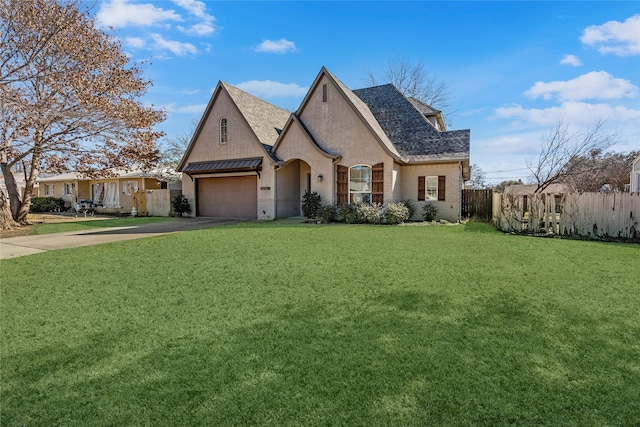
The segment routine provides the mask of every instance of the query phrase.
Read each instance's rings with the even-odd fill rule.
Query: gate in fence
[[[492,212],[493,190],[489,189],[463,189],[461,197],[462,202],[461,213],[463,219],[472,219],[485,222],[491,222],[492,218]]]

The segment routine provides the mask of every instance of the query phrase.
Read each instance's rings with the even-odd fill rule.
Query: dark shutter
[[[444,176],[438,176],[438,201],[444,201],[445,199],[445,190],[446,184],[445,186],[446,181],[446,177]]]
[[[372,166],[372,203],[384,204],[384,199],[383,195],[384,193],[384,163],[379,163]]]
[[[425,181],[425,176],[419,176],[418,179],[418,201],[424,201],[425,199],[425,190],[426,186]]]
[[[348,204],[348,188],[349,190],[348,181],[348,167],[339,165],[337,167],[337,204],[339,205]]]

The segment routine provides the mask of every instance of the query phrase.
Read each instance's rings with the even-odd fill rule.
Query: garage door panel
[[[244,176],[242,177],[201,178],[197,180],[198,191],[197,210],[197,216],[257,219],[257,177],[253,176]]]

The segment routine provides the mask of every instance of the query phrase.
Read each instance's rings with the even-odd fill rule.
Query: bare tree
[[[486,186],[485,182],[486,176],[485,172],[481,167],[476,164],[473,164],[471,170],[471,178],[469,181],[465,182],[465,186],[475,189],[484,189]]]
[[[0,153],[0,166],[8,191],[12,220],[26,225],[33,187],[40,172],[58,173],[76,171],[91,176],[106,174],[112,168],[152,167],[158,159],[156,141],[162,134],[153,130],[154,126],[164,120],[165,112],[142,104],[136,99],[144,94],[151,83],[143,78],[141,68],[135,64],[131,66],[118,41],[97,27],[87,9],[81,10],[82,0],[70,0],[59,3],[54,0],[0,0]],[[13,175],[17,165],[22,165],[26,181],[24,191],[20,195]],[[1,227],[11,226],[5,205],[0,215]]]
[[[620,130],[610,131],[605,130],[605,121],[600,120],[590,128],[574,131],[560,119],[553,128],[543,135],[541,151],[538,157],[527,159],[527,167],[531,172],[537,186],[535,193],[543,192],[550,184],[562,182],[570,177],[576,177],[586,172],[575,160],[595,151],[601,151],[615,144],[620,140],[621,134]]]
[[[448,82],[436,76],[429,74],[422,62],[414,63],[403,57],[394,59],[387,61],[387,67],[383,73],[383,78],[379,79],[372,71],[368,71],[365,83],[374,86],[385,83],[391,83],[402,93],[406,96],[415,98],[447,114],[454,113],[450,109],[453,96]]]

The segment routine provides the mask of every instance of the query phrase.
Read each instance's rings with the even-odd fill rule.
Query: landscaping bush
[[[314,191],[312,192],[306,191],[302,199],[302,212],[305,217],[309,219],[314,219],[320,209],[321,205],[321,197],[318,193]]]
[[[373,203],[374,204],[363,203],[359,203],[356,208],[356,222],[359,223],[374,224],[378,224],[382,222],[383,214],[383,209],[381,204]]]
[[[30,212],[36,213],[47,212],[59,212],[65,210],[65,200],[61,198],[49,197],[35,197],[31,199]]]
[[[409,199],[399,202],[402,203],[408,210],[408,215],[407,219],[409,220],[413,217],[416,212],[416,206],[414,202],[410,199]]]
[[[323,222],[334,222],[338,221],[338,210],[335,206],[331,205],[327,205],[322,208],[320,212],[320,216]]]
[[[384,219],[387,224],[398,224],[402,223],[410,217],[408,209],[404,202],[399,202],[397,203],[392,203],[388,204],[384,213]]]
[[[423,206],[424,220],[426,221],[430,221],[428,222],[434,221],[438,212],[438,209],[436,205],[432,203],[427,203]]]
[[[353,204],[343,204],[338,207],[338,219],[340,222],[344,222],[348,224],[352,224],[357,222],[357,216],[356,214],[357,206]]]
[[[179,194],[174,197],[172,201],[172,205],[175,216],[183,216],[183,214],[191,214],[191,208],[188,200],[183,194]]]

